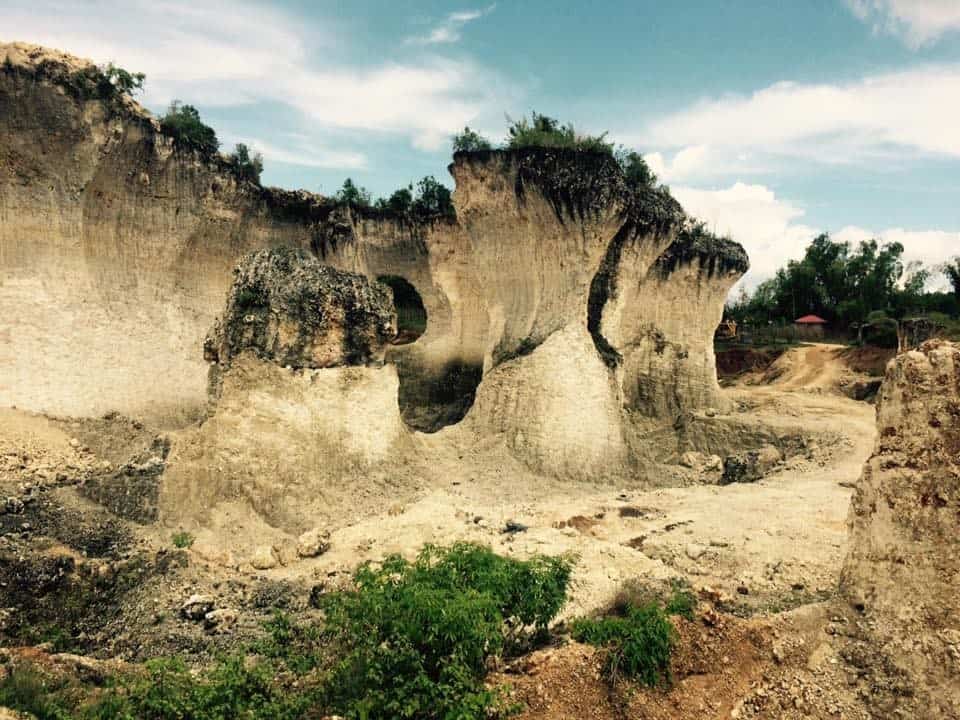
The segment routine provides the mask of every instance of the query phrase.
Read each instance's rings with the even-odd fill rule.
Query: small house
[[[826,320],[818,316],[812,314],[801,317],[794,321],[794,327],[798,338],[807,339],[823,339]]]

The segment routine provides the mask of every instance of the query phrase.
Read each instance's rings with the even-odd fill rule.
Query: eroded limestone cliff
[[[221,158],[205,159],[176,146],[151,117],[128,99],[90,96],[76,78],[89,65],[75,58],[25,45],[0,46],[0,55],[10,59],[0,72],[0,273],[0,312],[13,320],[1,357],[0,403],[83,416],[113,410],[165,419],[198,417],[207,399],[202,341],[220,311],[238,258],[257,247],[282,246],[309,250],[323,263],[369,276],[402,278],[417,289],[427,313],[427,329],[413,344],[388,346],[385,359],[399,374],[399,406],[409,427],[430,432],[460,422],[461,432],[496,433],[524,462],[551,473],[586,476],[627,465],[636,455],[635,418],[667,422],[692,409],[722,405],[714,368],[712,336],[727,291],[748,265],[741,246],[700,231],[665,190],[630,188],[612,157],[548,149],[458,154],[451,165],[457,220],[422,221],[342,207],[313,195],[268,189],[238,179]]]

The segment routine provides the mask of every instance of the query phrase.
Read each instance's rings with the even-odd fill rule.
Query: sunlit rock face
[[[960,580],[960,345],[934,340],[899,356],[889,365],[880,393],[877,415],[878,437],[874,453],[866,464],[851,504],[849,523],[851,532],[849,549],[841,584],[847,598],[864,615],[848,645],[848,657],[868,676],[872,690],[869,702],[875,717],[960,718],[960,602],[957,591]]]
[[[238,180],[223,158],[204,158],[175,147],[149,115],[129,99],[88,97],[72,83],[85,62],[51,51],[17,45],[0,48],[11,60],[0,73],[0,275],[0,311],[13,320],[0,353],[0,403],[81,416],[116,410],[161,422],[180,423],[203,416],[207,397],[207,358],[219,364],[237,348],[293,368],[318,369],[352,355],[362,364],[384,360],[398,379],[397,403],[406,427],[427,433],[463,424],[500,438],[527,463],[563,475],[591,475],[632,462],[632,425],[638,418],[667,423],[694,409],[723,406],[715,372],[711,337],[727,291],[748,266],[741,246],[697,230],[666,190],[629,187],[615,160],[602,154],[543,148],[458,154],[451,165],[456,218],[427,220],[338,205],[309,193],[280,191]],[[374,279],[387,276],[408,283],[427,319],[412,343],[386,344],[385,318],[377,313],[323,329],[283,314],[261,314],[255,283],[227,303],[227,315],[245,320],[204,338],[223,309],[239,259],[252,251],[278,246],[311,255],[321,264]],[[555,411],[560,397],[583,398],[584,412],[601,425],[584,434]],[[511,389],[509,377],[523,378],[529,387]],[[294,284],[277,293],[295,296]]]

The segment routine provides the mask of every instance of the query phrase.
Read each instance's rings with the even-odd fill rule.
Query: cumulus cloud
[[[934,43],[947,33],[960,31],[960,4],[955,0],[846,0],[848,6],[859,19],[870,24],[875,31],[898,36],[910,47],[914,49]]]
[[[227,135],[223,137],[226,147],[235,143],[244,143],[254,152],[262,154],[265,160],[304,167],[344,169],[364,169],[367,164],[366,156],[358,152],[335,150],[312,143],[308,140],[299,142],[290,147],[285,147],[258,138]]]
[[[339,58],[346,54],[339,45],[345,41],[338,32],[306,24],[276,8],[259,3],[219,0],[197,3],[186,0],[105,0],[95,3],[62,3],[55,0],[15,0],[4,9],[3,32],[6,40],[17,39],[55,47],[101,62],[112,61],[148,75],[144,102],[158,107],[177,97],[199,105],[233,106],[250,103],[278,103],[298,109],[315,128],[362,130],[407,135],[416,147],[433,150],[445,144],[452,132],[474,120],[485,106],[500,106],[491,93],[509,91],[509,85],[475,62],[434,57],[362,67],[344,65]],[[343,157],[352,168],[356,158],[349,154]],[[454,21],[467,22],[459,15]]]
[[[781,198],[764,185],[738,182],[727,188],[710,190],[679,186],[672,188],[672,192],[690,214],[705,221],[710,229],[716,233],[730,236],[744,246],[750,258],[751,270],[740,282],[750,289],[770,277],[790,260],[802,258],[809,241],[828,228],[820,228],[803,222],[804,210]],[[886,242],[898,241],[905,247],[904,257],[906,261],[919,260],[930,269],[960,253],[960,232],[936,230],[917,231],[900,228],[872,229],[849,226],[831,233],[833,239],[855,243],[873,238]],[[938,278],[934,284],[942,284]]]
[[[495,5],[491,5],[486,8],[454,12],[447,15],[445,19],[426,34],[407,38],[407,43],[420,45],[447,44],[458,42],[461,38],[461,30],[465,25],[490,13],[495,9]]]
[[[745,162],[758,168],[780,166],[784,157],[829,164],[862,162],[900,157],[916,158],[917,152],[960,159],[960,134],[956,129],[956,117],[960,116],[960,64],[946,64],[877,75],[846,83],[822,84],[777,83],[746,96],[739,95],[705,100],[685,109],[667,115],[627,138],[660,149],[677,149],[674,164],[680,159],[688,162],[691,148],[708,148],[696,156],[700,167],[684,169],[686,175],[724,167],[742,171]],[[668,173],[675,169],[670,165],[664,166]]]
[[[717,234],[730,236],[743,245],[750,258],[751,270],[742,282],[752,286],[772,276],[788,259],[801,257],[808,243],[818,233],[817,229],[803,223],[803,210],[776,196],[775,192],[763,185],[738,182],[725,189],[709,190],[680,186],[672,187],[671,191],[689,214],[705,221],[710,229]]]

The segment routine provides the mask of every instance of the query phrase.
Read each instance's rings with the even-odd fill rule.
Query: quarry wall
[[[668,420],[687,409],[720,405],[711,340],[727,291],[748,266],[741,246],[696,232],[678,204],[664,190],[627,188],[615,162],[603,156],[545,149],[457,154],[451,167],[457,219],[422,222],[341,206],[308,193],[275,190],[238,180],[222,157],[205,159],[176,147],[148,114],[127,98],[88,98],[71,84],[83,60],[26,45],[0,46],[0,55],[9,59],[0,72],[0,308],[4,319],[0,349],[0,404],[59,414],[94,415],[113,410],[173,424],[200,417],[207,403],[207,370],[202,341],[222,309],[238,258],[250,251],[272,245],[305,249],[330,266],[375,277],[399,275],[417,288],[428,316],[427,330],[412,344],[387,346],[386,361],[397,368],[399,409],[410,427],[431,432],[470,416],[470,427],[503,434],[535,464],[576,475],[598,456],[619,464],[624,454],[621,425],[631,413]],[[576,416],[560,419],[559,402],[606,419],[597,439],[584,432]],[[530,377],[536,392],[510,384],[509,376]]]

